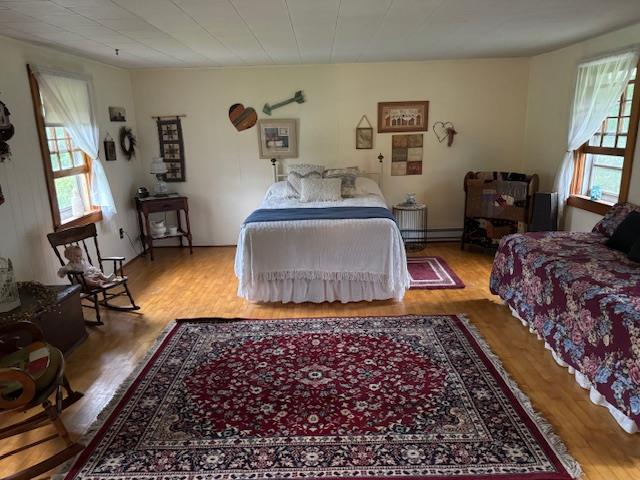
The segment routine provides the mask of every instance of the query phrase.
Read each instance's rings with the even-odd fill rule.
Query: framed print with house
[[[297,126],[297,119],[264,119],[258,121],[259,152],[260,158],[265,159],[275,158],[279,159],[298,158]]]
[[[428,131],[428,115],[429,101],[406,101],[404,102],[378,102],[378,133],[403,132]]]

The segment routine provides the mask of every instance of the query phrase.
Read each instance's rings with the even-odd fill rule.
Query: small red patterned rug
[[[462,281],[441,257],[432,256],[426,257],[407,257],[407,264],[410,277],[410,289],[451,289],[464,288],[465,286]]]
[[[254,479],[396,479],[568,480],[580,475],[580,468],[545,422],[534,413],[526,397],[518,390],[473,327],[461,316],[366,317],[276,320],[234,320],[208,319],[179,321],[166,333],[144,365],[123,388],[92,430],[93,438],[66,475],[67,479],[103,480]]]

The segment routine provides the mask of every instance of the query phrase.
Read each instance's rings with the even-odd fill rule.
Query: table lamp
[[[164,180],[164,176],[168,171],[167,166],[162,157],[154,157],[151,162],[150,169],[150,173],[156,175],[156,183],[154,186],[154,194],[157,196],[164,196],[168,195],[168,189],[167,185]]]

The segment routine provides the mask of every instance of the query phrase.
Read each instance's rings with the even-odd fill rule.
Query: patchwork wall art
[[[402,135],[392,135],[392,149],[391,176],[418,175],[422,175],[423,147],[423,134],[406,134]]]
[[[160,150],[160,154],[167,166],[168,171],[165,176],[165,182],[182,182],[186,181],[184,147],[182,130],[180,117],[176,116],[174,117],[158,117],[157,122]]]

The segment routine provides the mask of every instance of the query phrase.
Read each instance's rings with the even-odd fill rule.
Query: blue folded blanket
[[[306,208],[260,209],[256,210],[245,219],[244,224],[262,222],[286,221],[301,220],[323,220],[346,219],[360,219],[385,218],[396,221],[390,210],[382,207],[348,207]]]

